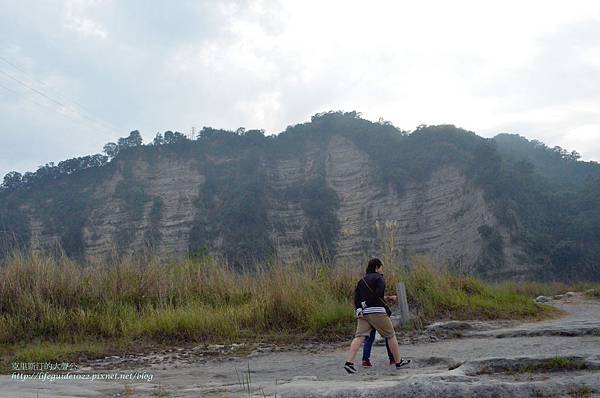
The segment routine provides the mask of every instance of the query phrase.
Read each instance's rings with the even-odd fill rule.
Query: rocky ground
[[[385,349],[381,346],[373,348],[373,369],[360,368],[355,376],[346,374],[342,367],[348,342],[336,346],[314,343],[299,347],[255,346],[240,345],[181,348],[124,357],[111,357],[85,364],[79,371],[83,373],[123,372],[134,371],[152,374],[152,381],[41,381],[37,380],[17,381],[6,375],[0,376],[0,397],[117,397],[121,396],[144,397],[266,397],[429,397],[438,396],[463,397],[600,397],[600,300],[590,300],[577,293],[549,300],[548,304],[556,306],[566,313],[563,317],[542,322],[520,323],[512,321],[496,322],[446,322],[433,324],[422,334],[401,339],[401,355],[413,359],[410,367],[398,371],[387,363]]]

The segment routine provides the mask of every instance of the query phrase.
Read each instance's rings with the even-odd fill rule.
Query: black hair
[[[372,273],[377,272],[375,271],[383,266],[383,265],[382,261],[380,259],[376,258],[371,258],[373,259],[369,260],[366,270],[366,273]]]

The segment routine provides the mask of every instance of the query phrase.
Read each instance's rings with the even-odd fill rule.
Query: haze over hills
[[[0,194],[0,228],[3,232],[2,256],[15,246],[40,250],[60,247],[70,256],[80,260],[101,261],[112,256],[148,253],[167,260],[207,254],[224,256],[231,264],[242,265],[278,256],[290,260],[312,255],[333,262],[355,261],[381,252],[383,243],[392,236],[398,258],[407,265],[413,255],[426,255],[457,270],[493,278],[576,279],[600,279],[600,163],[579,161],[578,154],[506,133],[489,140],[451,125],[421,126],[409,134],[386,122],[375,123],[362,119],[356,112],[331,112],[314,115],[310,122],[291,126],[277,136],[265,136],[261,130],[231,131],[204,128],[193,142],[179,133],[167,132],[144,146],[138,132],[105,147],[105,155],[94,155],[45,166],[34,173],[8,173]]]

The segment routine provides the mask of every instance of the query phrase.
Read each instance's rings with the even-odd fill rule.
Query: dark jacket
[[[361,279],[359,281],[355,290],[355,296],[354,300],[356,309],[362,308],[362,301],[366,302],[366,307],[380,307],[384,306],[384,300],[385,284],[383,275],[377,272],[371,272],[373,273],[368,273]],[[370,290],[365,283],[366,282],[370,286]]]

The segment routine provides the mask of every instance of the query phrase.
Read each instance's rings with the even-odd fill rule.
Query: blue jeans
[[[372,329],[370,334],[369,336],[365,338],[363,350],[363,355],[362,360],[364,361],[369,360],[373,344],[375,340],[376,329]],[[388,357],[390,360],[394,360],[394,358],[389,348],[388,341],[387,337],[386,339],[385,337],[385,343],[387,351]]]

